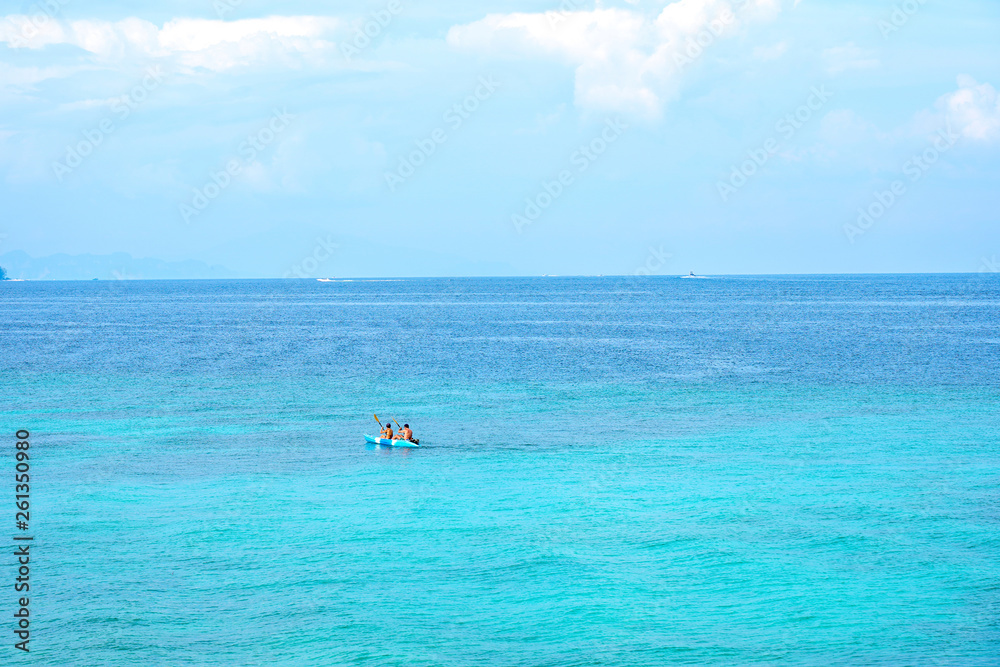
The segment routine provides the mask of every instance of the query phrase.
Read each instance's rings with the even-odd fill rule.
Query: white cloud
[[[552,113],[546,114],[536,114],[534,126],[526,128],[520,128],[514,131],[514,134],[522,135],[541,134],[545,133],[549,128],[557,125],[562,121],[565,114],[566,108],[566,104],[559,104]]]
[[[56,108],[56,112],[87,111],[97,108],[109,107],[116,102],[120,101],[121,98],[107,98],[105,99],[87,99],[61,104]]]
[[[898,167],[898,155],[897,142],[907,134],[904,128],[886,132],[851,109],[834,109],[823,117],[818,128],[817,143],[801,152],[802,157],[811,156],[822,162],[831,163],[845,162],[857,166],[861,166],[871,171],[890,170]]]
[[[0,20],[0,40],[12,48],[40,49],[53,44],[71,44],[91,53],[102,61],[120,61],[133,57],[174,58],[184,67],[222,71],[273,60],[289,66],[321,59],[335,47],[328,37],[346,24],[335,18],[310,16],[272,17],[231,21],[180,18],[169,21],[161,28],[143,19],[129,18],[117,22],[86,20],[63,22],[50,20],[36,26],[24,15],[12,15]]]
[[[952,129],[966,138],[979,141],[991,141],[1000,139],[1000,99],[995,88],[987,83],[979,84],[971,76],[963,75],[958,77],[959,89],[938,99],[937,107],[944,116],[945,120]]]
[[[849,109],[833,110],[824,116],[820,125],[817,144],[800,153],[828,162],[845,161],[868,168],[873,171],[898,169],[899,156],[903,153],[926,148],[926,141],[934,141],[945,128],[962,139],[986,143],[1000,140],[1000,96],[995,88],[987,83],[980,84],[970,76],[958,76],[959,89],[940,97],[933,108],[920,111],[903,124],[884,130]]]
[[[875,56],[875,51],[863,49],[851,42],[843,46],[830,48],[822,52],[823,59],[826,64],[828,73],[833,74],[838,74],[849,70],[872,69],[880,66],[880,62]]]
[[[665,99],[676,93],[681,74],[718,40],[726,38],[750,20],[773,17],[780,9],[779,0],[753,0],[731,3],[726,0],[680,0],[666,5],[655,17],[630,9],[595,9],[591,11],[493,14],[471,24],[453,27],[448,33],[448,42],[453,48],[482,51],[494,55],[511,53],[522,56],[555,58],[575,67],[575,99],[578,106],[601,111],[619,111],[653,118],[660,113]]]
[[[753,52],[754,58],[765,62],[775,60],[781,57],[787,51],[788,45],[785,41],[769,46],[756,47]]]
[[[62,67],[58,66],[46,67],[16,67],[0,61],[0,88],[30,88],[39,82],[53,78],[62,78],[79,71],[81,67]]]
[[[884,140],[885,136],[875,125],[866,120],[850,109],[838,109],[830,112],[822,119],[820,127],[820,138],[831,145],[849,145]]]

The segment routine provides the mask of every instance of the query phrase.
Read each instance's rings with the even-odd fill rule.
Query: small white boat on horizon
[[[706,279],[709,277],[705,276],[696,275],[692,272],[689,272],[689,274],[684,276],[681,276],[681,278],[686,279]]]

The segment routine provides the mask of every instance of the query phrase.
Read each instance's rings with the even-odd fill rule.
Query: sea
[[[472,278],[468,279],[0,282],[0,443],[0,541],[0,663],[7,665],[396,665],[405,666],[788,665],[1000,665],[1000,274],[952,275]],[[18,649],[15,542],[30,535],[30,653]],[[15,528],[15,443],[17,430],[30,432],[30,526]],[[378,420],[409,424],[422,446],[407,450],[367,445],[363,435],[378,433]]]

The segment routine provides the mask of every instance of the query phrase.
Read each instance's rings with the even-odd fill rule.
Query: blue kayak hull
[[[366,435],[365,438],[368,443],[389,446],[409,448],[419,448],[419,444],[401,439],[399,440],[394,440]]]

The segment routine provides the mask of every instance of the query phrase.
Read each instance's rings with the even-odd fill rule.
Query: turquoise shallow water
[[[849,281],[733,280],[702,288],[684,282],[417,281],[359,284],[247,283],[20,284],[2,287],[4,428],[33,432],[33,651],[29,657],[0,646],[9,664],[567,665],[760,664],[994,665],[1000,663],[1000,445],[996,353],[1000,284],[984,278],[905,277]],[[426,447],[410,451],[364,446],[374,410],[412,422]],[[413,320],[395,327],[364,315],[392,302]],[[5,582],[13,577],[9,559],[0,565]]]

